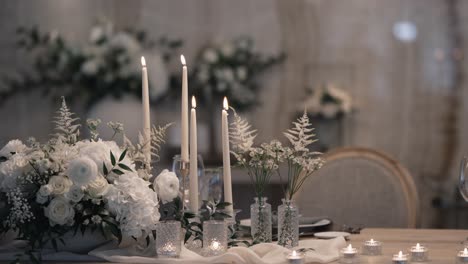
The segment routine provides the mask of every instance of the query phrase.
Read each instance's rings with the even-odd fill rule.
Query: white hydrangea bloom
[[[0,163],[0,190],[6,191],[14,188],[17,186],[18,180],[28,173],[33,168],[29,164],[26,155],[19,153],[12,156],[6,161]]]
[[[164,203],[172,201],[178,196],[179,192],[179,180],[174,172],[170,172],[169,170],[165,169],[157,176],[153,184],[159,196],[159,197]]]
[[[120,228],[124,236],[129,236],[138,237],[142,236],[143,232],[149,232],[155,229],[156,225],[159,221],[160,215],[158,208],[158,202],[157,193],[148,187],[150,183],[138,177],[137,173],[128,173],[119,176],[106,195],[107,207],[112,214],[116,215],[116,219],[120,224]]]
[[[17,153],[23,153],[28,149],[27,146],[22,143],[22,141],[18,140],[10,140],[0,151],[0,157],[4,157],[9,158],[13,155]]]

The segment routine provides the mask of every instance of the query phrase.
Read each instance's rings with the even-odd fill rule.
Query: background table
[[[468,237],[468,230],[416,229],[386,229],[369,228],[361,231],[361,234],[351,236],[349,242],[355,247],[361,248],[363,242],[372,239],[383,242],[383,255],[370,257],[364,256],[361,257],[361,263],[384,264],[391,263],[391,256],[401,250],[408,252],[410,247],[419,243],[429,248],[429,263],[446,264],[451,264],[455,263],[456,255],[459,250],[463,248],[463,243]]]

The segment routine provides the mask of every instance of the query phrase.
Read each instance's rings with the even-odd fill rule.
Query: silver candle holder
[[[354,249],[350,243],[347,247],[340,250],[340,261],[338,262],[345,264],[350,264],[359,263],[359,260],[358,251],[355,247]]]
[[[286,255],[286,259],[287,259],[289,264],[303,264],[304,262],[305,254],[301,252],[294,250],[292,251]]]
[[[400,251],[398,252],[400,253],[393,255],[392,262],[394,264],[407,264],[408,262],[408,255],[403,253],[404,252]]]

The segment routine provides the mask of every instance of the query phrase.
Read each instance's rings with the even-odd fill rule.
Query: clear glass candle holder
[[[289,253],[285,254],[289,264],[302,264],[304,263],[305,255],[304,253],[294,250]]]
[[[350,243],[347,247],[340,250],[340,263],[348,264],[359,263],[359,258],[358,251],[355,247],[354,249]]]
[[[165,258],[175,258],[179,257],[181,249],[181,223],[178,221],[160,221],[156,226],[156,250],[158,257]]]
[[[226,223],[221,220],[209,220],[203,222],[203,247],[205,256],[214,256],[222,254],[227,250],[227,230]]]
[[[363,243],[362,250],[362,254],[364,255],[371,256],[375,256],[382,255],[382,243],[373,239],[366,241]]]
[[[404,252],[400,251],[398,252],[400,253],[393,255],[392,262],[392,264],[408,264],[408,255],[403,253]]]
[[[428,248],[417,243],[417,245],[410,248],[411,260],[413,262],[426,262],[428,259]]]
[[[456,263],[459,264],[468,263],[468,248],[464,248],[464,250],[459,251],[457,255]]]

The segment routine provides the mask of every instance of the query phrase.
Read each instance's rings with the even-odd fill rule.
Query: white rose
[[[48,196],[53,192],[53,189],[51,185],[47,184],[46,185],[42,185],[39,189],[38,193],[39,195],[47,197]]]
[[[210,63],[214,63],[217,62],[218,58],[218,55],[215,50],[214,50],[210,48],[208,49],[206,49],[203,54],[203,58],[206,62]]]
[[[87,189],[89,195],[94,198],[100,197],[106,194],[109,188],[109,185],[107,181],[104,177],[100,176],[99,177],[90,183],[88,184]]]
[[[96,179],[98,174],[98,167],[94,161],[87,157],[81,157],[73,160],[69,163],[68,167],[67,174],[74,183],[78,185],[85,185]]]
[[[48,200],[48,196],[43,196],[39,193],[37,193],[36,196],[36,202],[40,204],[43,204],[47,202]]]
[[[78,202],[84,197],[83,186],[73,185],[70,189],[65,195],[65,197],[73,202],[77,203]]]
[[[50,225],[55,226],[56,224],[61,225],[72,225],[75,212],[73,208],[67,200],[63,197],[57,197],[51,201],[49,205],[44,209],[45,216],[49,218]]]
[[[175,173],[171,172],[166,169],[165,169],[157,176],[153,184],[155,187],[156,191],[158,194],[160,199],[164,202],[169,202],[171,201],[178,196],[179,192],[179,181]]]
[[[10,140],[0,151],[0,157],[4,157],[8,158],[17,153],[22,153],[27,150],[27,147],[19,140]]]
[[[63,176],[52,176],[49,180],[48,184],[52,189],[52,193],[56,195],[59,195],[64,194],[69,191],[70,187],[72,186],[72,182],[67,178]]]

